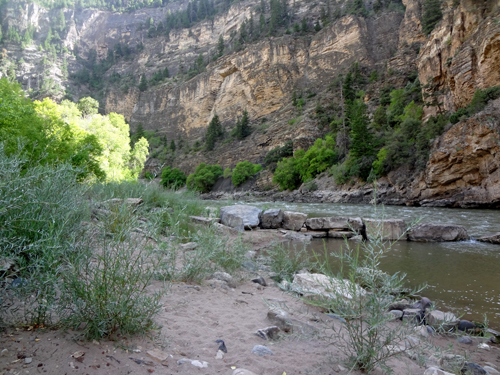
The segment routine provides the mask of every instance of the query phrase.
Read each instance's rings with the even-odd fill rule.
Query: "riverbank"
[[[167,374],[232,374],[237,369],[246,369],[255,374],[271,375],[294,374],[361,374],[357,371],[349,371],[343,362],[346,358],[340,347],[330,344],[331,326],[337,327],[342,323],[276,287],[265,267],[252,271],[244,268],[237,271],[229,278],[211,275],[200,284],[174,282],[161,300],[161,309],[153,321],[162,327],[142,337],[116,334],[111,340],[82,341],[78,339],[78,331],[54,331],[28,327],[24,329],[9,329],[0,336],[1,363],[0,370],[6,373],[24,371],[54,374],[78,373],[107,374],[150,373]],[[500,349],[488,343],[490,349],[477,349],[486,339],[472,336],[470,341],[459,342],[456,335],[430,335],[423,337],[416,335],[425,356],[412,359],[403,353],[387,362],[394,374],[429,374],[427,367],[441,363],[440,359],[451,353],[465,355],[468,361],[481,365],[500,368]],[[281,332],[276,340],[265,340],[255,334],[258,330],[277,324],[267,316],[273,308],[285,309],[298,322],[308,329],[292,332]],[[244,232],[244,242],[250,245],[256,260],[272,241],[282,241],[282,234],[276,231]],[[260,356],[251,352],[256,345],[266,346],[272,353]],[[164,284],[156,281],[147,288],[146,293],[151,294],[163,288]],[[218,353],[220,345],[216,340],[223,340],[228,353]],[[266,286],[250,281],[258,275],[266,281]],[[229,236],[235,241],[239,235],[229,231]],[[379,369],[373,374],[385,373]]]

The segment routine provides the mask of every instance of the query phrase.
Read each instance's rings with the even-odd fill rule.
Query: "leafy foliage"
[[[232,182],[235,186],[239,186],[262,169],[262,166],[259,164],[253,164],[248,161],[238,162],[232,173]]]
[[[441,8],[441,4],[440,0],[425,0],[423,4],[422,23],[422,29],[425,34],[429,35],[434,28],[437,23],[441,20],[443,16]]]
[[[187,179],[187,185],[188,189],[203,192],[208,192],[223,173],[222,167],[219,165],[209,165],[204,163],[200,163],[196,168],[194,173],[189,175]]]
[[[166,188],[170,188],[177,189],[185,185],[187,178],[186,176],[180,169],[176,168],[171,169],[168,165],[167,167],[163,168],[161,176],[161,185]]]

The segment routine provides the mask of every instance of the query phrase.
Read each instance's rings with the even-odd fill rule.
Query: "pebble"
[[[245,369],[235,369],[232,374],[233,375],[256,375],[255,373]]]
[[[280,330],[277,326],[272,326],[263,329],[259,329],[255,334],[265,340],[273,340],[278,338],[278,334]]]
[[[153,359],[158,361],[161,362],[162,362],[168,359],[169,355],[166,353],[160,350],[155,348],[146,352],[147,355]]]
[[[0,356],[7,356],[8,354],[8,349],[4,349],[0,352]]]
[[[224,357],[224,352],[220,350],[218,350],[217,355],[216,353],[215,359],[223,359]]]
[[[29,364],[32,363],[32,358],[30,357],[26,357],[24,360],[25,364]]]
[[[270,349],[265,346],[259,345],[255,345],[253,349],[252,348],[252,353],[261,356],[268,355],[272,355],[274,354]]]
[[[468,336],[463,336],[458,338],[458,342],[464,344],[470,344],[468,345],[472,344],[472,339]]]
[[[267,284],[264,278],[260,276],[257,277],[251,280],[253,282],[261,285],[265,287],[266,285],[267,287]]]
[[[484,343],[482,343],[478,345],[478,349],[482,349],[490,351],[489,350],[491,349],[490,346]]]

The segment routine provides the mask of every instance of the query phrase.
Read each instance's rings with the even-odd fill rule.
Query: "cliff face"
[[[168,68],[171,76],[193,65],[200,53],[211,60],[205,71],[186,82],[174,80],[141,91],[135,87],[108,86],[99,93],[104,111],[124,114],[134,130],[140,122],[143,127],[169,139],[181,139],[191,146],[197,141],[202,143],[210,120],[216,112],[228,133],[244,110],[248,111],[254,133],[241,142],[222,143],[211,153],[196,151],[182,153],[168,163],[190,173],[201,162],[218,163],[224,167],[233,167],[242,159],[260,163],[269,150],[293,139],[295,148],[306,148],[324,133],[314,116],[314,100],[300,113],[290,104],[293,90],[312,94],[327,93],[329,85],[356,61],[366,68],[399,72],[383,83],[401,87],[412,71],[417,71],[427,94],[438,102],[439,107],[425,107],[427,117],[439,110],[454,110],[469,103],[476,89],[500,85],[500,3],[496,0],[475,1],[471,0],[449,1],[443,5],[443,18],[427,38],[420,27],[423,0],[404,0],[405,12],[385,10],[381,15],[364,18],[351,15],[340,18],[317,33],[304,36],[283,35],[244,45],[243,50],[216,58],[217,43],[221,35],[227,48],[234,42],[236,33],[244,19],[249,19],[261,1],[247,0],[232,5],[228,10],[189,28],[172,30],[169,37],[162,35],[148,39],[147,30],[140,27],[150,18],[158,24],[167,14],[185,8],[187,2],[175,2],[161,8],[148,8],[126,13],[89,9],[81,11],[64,10],[67,29],[60,37],[63,45],[71,52],[77,44],[80,58],[71,53],[60,54],[49,66],[41,64],[46,52],[31,45],[24,49],[8,44],[1,57],[25,61],[18,64],[17,78],[26,89],[40,89],[41,82],[49,76],[60,86],[71,90],[75,99],[89,94],[88,87],[77,83],[63,73],[63,60],[67,61],[69,73],[79,71],[95,49],[98,61],[104,61],[117,42],[135,48],[136,52],[131,57],[118,59],[104,78],[116,73],[138,80],[143,73],[149,78],[156,72]],[[475,117],[452,127],[434,143],[429,163],[419,177],[408,171],[397,171],[380,180],[379,192],[382,200],[388,203],[407,204],[480,206],[499,201],[497,166],[497,130],[488,119],[499,114]],[[33,3],[19,6],[12,1],[0,11],[4,27],[15,27],[21,32],[30,25],[35,27],[34,38],[40,45],[45,39],[57,10],[49,11]],[[308,195],[316,200],[357,202],[371,200],[371,188],[367,186],[337,186],[325,175],[318,183],[321,189]],[[304,0],[289,1],[297,19],[307,18],[310,25],[317,21],[326,2],[309,3]],[[266,172],[256,184],[262,189],[270,188],[271,177]],[[152,157],[147,161],[149,169],[159,169],[164,162]],[[366,93],[366,102],[371,106],[377,91]],[[54,97],[62,98],[62,92]]]
[[[444,110],[455,110],[468,104],[477,88],[483,88],[500,85],[500,24],[497,18],[500,11],[500,3],[496,0],[488,0],[479,2],[470,0],[463,0],[456,4],[450,1],[445,3],[444,18],[431,33],[427,41],[420,50],[418,61],[419,78],[422,84],[430,84],[428,92],[434,95]],[[435,113],[437,108],[427,109],[428,114]]]

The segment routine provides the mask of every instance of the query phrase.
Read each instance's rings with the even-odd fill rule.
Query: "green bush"
[[[265,157],[263,162],[267,165],[274,164],[286,157],[294,156],[293,155],[293,141],[292,140],[288,141],[281,147],[276,147],[268,152]]]
[[[228,166],[224,171],[223,176],[224,178],[228,178],[232,176],[232,171]]]
[[[210,191],[210,190],[217,180],[223,173],[222,167],[219,165],[209,165],[204,163],[200,163],[197,167],[194,173],[189,175],[187,179],[187,185],[188,189],[193,190],[199,191],[204,193]]]
[[[239,186],[253,176],[262,169],[262,166],[258,164],[253,164],[247,160],[242,162],[238,163],[232,172],[232,182],[235,186]]]
[[[161,185],[167,188],[177,189],[183,187],[186,183],[187,178],[185,174],[181,170],[177,168],[172,169],[167,166],[162,170],[161,179]]]
[[[424,35],[429,35],[432,31],[437,23],[442,19],[443,15],[441,9],[441,2],[438,0],[425,0],[423,4],[422,20],[422,31],[426,34]]]

